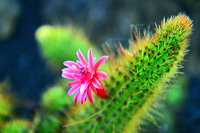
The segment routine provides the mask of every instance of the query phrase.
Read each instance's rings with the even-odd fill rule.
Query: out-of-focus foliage
[[[59,121],[57,117],[52,115],[44,115],[46,114],[42,115],[41,113],[41,115],[36,117],[36,122],[33,124],[37,125],[35,127],[35,132],[40,133],[56,133],[60,130],[61,130],[62,127],[60,126],[62,126]]]
[[[11,114],[12,108],[11,104],[10,103],[9,99],[1,94],[0,95],[0,117],[3,116],[5,116]]]
[[[13,107],[11,97],[11,93],[10,96],[7,92],[9,88],[9,82],[10,81],[6,80],[1,83],[0,84],[0,129],[1,127],[5,122],[7,117],[11,117],[13,112],[11,111],[13,111]]]
[[[58,71],[59,70],[63,67],[63,62],[67,60],[71,60],[76,61],[77,59],[76,53],[78,49],[82,49],[80,50],[85,54],[86,54],[89,48],[93,48],[93,50],[96,56],[99,57],[100,55],[99,51],[96,50],[96,48],[94,48],[86,36],[81,30],[74,27],[70,25],[68,26],[56,26],[44,25],[39,28],[36,33],[36,38],[39,44],[41,51],[44,55]]]
[[[169,89],[167,96],[168,100],[166,101],[171,105],[177,106],[178,105],[182,102],[185,96],[185,92],[184,87],[185,87],[187,83],[187,79],[186,81],[185,77],[179,77],[176,81]]]
[[[28,121],[24,120],[14,120],[12,121],[11,121],[5,124],[2,128],[1,130],[0,128],[1,133],[29,133],[30,129],[31,129],[31,125]]]
[[[72,101],[71,97],[69,97],[67,96],[67,92],[65,91],[63,87],[59,86],[54,86],[56,87],[53,87],[47,90],[44,94],[42,98],[42,106],[46,109],[44,110],[55,111],[60,111],[66,108],[67,104],[70,104]]]
[[[1,0],[0,3],[0,41],[3,40],[7,39],[13,32],[15,28],[16,24],[16,21],[19,15],[20,11],[20,6],[18,2],[20,0]]]

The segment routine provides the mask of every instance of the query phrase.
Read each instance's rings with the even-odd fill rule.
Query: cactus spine
[[[172,17],[167,20],[162,22],[161,26],[156,29],[156,33],[150,36],[147,34],[142,38],[136,35],[137,41],[130,40],[130,47],[127,51],[121,47],[118,51],[121,53],[117,63],[111,65],[110,71],[110,77],[105,84],[106,88],[110,89],[109,98],[105,100],[96,99],[95,104],[97,106],[91,105],[85,107],[85,110],[80,112],[81,115],[77,117],[69,118],[67,122],[76,123],[72,126],[67,125],[66,131],[76,133],[80,132],[109,133],[113,132],[118,133],[137,132],[140,125],[144,123],[144,119],[148,119],[151,121],[155,121],[155,117],[151,114],[156,112],[154,107],[156,107],[160,98],[164,97],[165,88],[168,86],[171,79],[175,77],[175,75],[179,73],[178,69],[182,66],[180,63],[186,53],[188,44],[188,37],[191,33],[192,25],[191,21],[186,15],[180,14],[175,17]],[[80,118],[84,121],[76,124]]]

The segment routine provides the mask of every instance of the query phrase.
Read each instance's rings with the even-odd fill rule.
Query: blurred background
[[[180,92],[176,95],[180,95],[178,103],[169,106],[173,113],[169,115],[173,117],[173,132],[178,133],[200,133],[200,56],[200,0],[114,0],[100,0],[96,1],[92,0],[0,0],[0,81],[9,80],[10,90],[15,95],[18,106],[14,110],[24,118],[31,118],[34,111],[39,105],[38,102],[42,94],[48,86],[55,84],[61,73],[53,70],[41,52],[40,48],[35,36],[36,30],[43,25],[64,25],[62,26],[72,25],[79,29],[81,29],[89,39],[91,43],[95,45],[100,49],[105,42],[114,43],[120,42],[127,47],[128,39],[132,37],[132,27],[136,27],[142,30],[147,27],[154,27],[156,22],[158,25],[165,16],[165,18],[180,13],[186,13],[193,21],[194,27],[192,36],[190,38],[190,42],[189,53],[186,58],[185,66],[182,70],[184,73]],[[170,132],[167,124],[163,124],[158,130],[155,126],[151,127],[152,132]],[[22,99],[23,103],[19,100]]]

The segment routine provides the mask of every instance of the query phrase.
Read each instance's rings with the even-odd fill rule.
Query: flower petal
[[[93,69],[94,61],[92,53],[92,49],[90,48],[88,52],[88,64],[90,69],[92,70]]]
[[[73,65],[77,67],[79,66],[74,62],[72,61],[65,61],[63,64],[68,67],[71,67]]]
[[[104,98],[108,97],[107,93],[106,92],[102,87],[101,89],[97,89],[97,95],[102,98]]]
[[[87,91],[87,88],[81,96],[81,103],[83,104],[84,103],[86,99],[88,89]]]
[[[94,87],[91,83],[91,88],[96,94],[97,92],[97,91],[96,87]]]
[[[92,85],[96,88],[102,88],[102,86],[99,80],[95,78],[94,79],[92,83]]]
[[[88,98],[91,103],[94,104],[93,100],[92,91],[93,90],[89,89],[87,91]]]
[[[68,92],[68,96],[70,96],[74,93],[80,88],[80,84],[78,84],[70,88],[70,90]]]
[[[108,59],[108,56],[102,56],[96,63],[94,66],[94,70],[96,71],[100,66],[100,65]]]
[[[77,56],[82,63],[86,65],[87,65],[87,62],[84,56],[80,50],[80,48],[77,52]]]
[[[81,79],[81,75],[76,73],[72,75],[74,76],[73,77],[78,80]]]
[[[69,79],[73,79],[75,81],[71,81],[67,84],[71,87],[68,93],[69,96],[75,93],[76,93],[74,97],[74,103],[76,103],[80,100],[81,104],[85,102],[87,97],[88,97],[89,102],[94,103],[92,92],[93,91],[99,96],[103,98],[107,97],[106,91],[104,89],[102,84],[99,79],[104,79],[108,78],[108,76],[105,72],[101,71],[97,71],[97,70],[103,62],[104,63],[108,58],[108,56],[105,56],[101,57],[94,65],[96,58],[92,53],[92,49],[89,49],[88,54],[87,61],[83,54],[79,49],[76,54],[77,54],[78,59],[76,62],[70,61],[65,61],[64,64],[65,66],[66,64],[67,68],[62,69],[62,76]]]
[[[61,70],[64,71],[68,73],[79,73],[81,71],[79,69],[73,68],[65,68]]]
[[[80,91],[81,96],[87,88],[89,83],[90,82],[85,82],[87,83],[81,84]]]
[[[80,82],[81,81],[76,80],[75,81],[71,81],[67,84],[70,86],[74,85]]]
[[[76,104],[77,103],[79,98],[80,98],[80,91],[79,89],[74,98],[74,103]]]
[[[99,78],[106,79],[108,78],[108,76],[105,72],[101,71],[97,71],[97,75]]]
[[[74,76],[71,74],[64,72],[62,72],[62,77],[69,79],[74,79]]]

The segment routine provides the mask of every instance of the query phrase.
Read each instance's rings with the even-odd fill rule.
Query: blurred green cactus
[[[12,108],[11,104],[9,99],[1,94],[0,95],[0,118],[4,116],[7,116],[11,114]]]
[[[7,123],[0,129],[1,133],[28,133],[30,132],[31,126],[30,122],[25,120],[15,120],[11,121]]]
[[[58,133],[56,132],[61,131],[61,128],[62,124],[61,126],[60,122],[56,116],[50,115],[44,115],[40,114],[40,116],[36,116],[35,121],[37,121],[33,124],[35,124],[35,132],[38,133]]]
[[[63,88],[59,86],[54,86],[56,87],[53,87],[47,90],[44,94],[42,98],[42,105],[45,110],[54,111],[60,111],[65,110],[65,109],[68,103],[69,105],[72,100],[66,95],[66,91]]]
[[[168,100],[167,101],[170,105],[178,107],[177,106],[177,105],[181,105],[181,103],[185,97],[185,93],[186,93],[184,89],[187,83],[186,77],[182,76],[183,77],[179,77],[171,87],[170,87],[168,92],[167,95]]]
[[[130,40],[130,47],[127,51],[121,47],[118,50],[120,54],[119,57],[118,62],[110,65],[111,66],[109,72],[110,77],[105,84],[106,88],[110,89],[109,98],[105,100],[96,100],[95,105],[97,106],[91,105],[85,107],[85,111],[80,112],[80,114],[72,118],[69,117],[66,130],[71,133],[85,132],[111,133],[109,132],[121,133],[121,132],[125,133],[138,132],[141,125],[146,123],[146,119],[156,124],[156,117],[160,115],[155,109],[158,104],[159,106],[159,100],[165,96],[166,89],[173,78],[179,73],[178,70],[181,65],[180,63],[186,53],[188,44],[188,37],[191,33],[192,23],[188,17],[180,13],[177,17],[172,17],[166,21],[164,20],[161,25],[156,29],[156,33],[153,35],[145,34],[143,38],[136,36],[137,41]]]
[[[40,47],[41,50],[44,55],[51,63],[56,69],[57,70],[61,70],[61,69],[63,66],[63,62],[67,60],[76,60],[77,58],[75,54],[78,49],[81,49],[82,52],[86,54],[88,49],[91,48],[93,48],[93,50],[97,56],[98,57],[100,56],[100,52],[96,50],[95,46],[92,45],[86,36],[81,30],[74,27],[70,25],[68,26],[56,26],[44,25],[37,30],[36,34],[36,38]]]
[[[8,118],[11,118],[13,113],[13,107],[11,98],[11,94],[8,94],[7,92],[9,88],[9,82],[8,80],[4,80],[1,84],[0,82],[0,128],[1,130],[1,126],[4,125]]]

